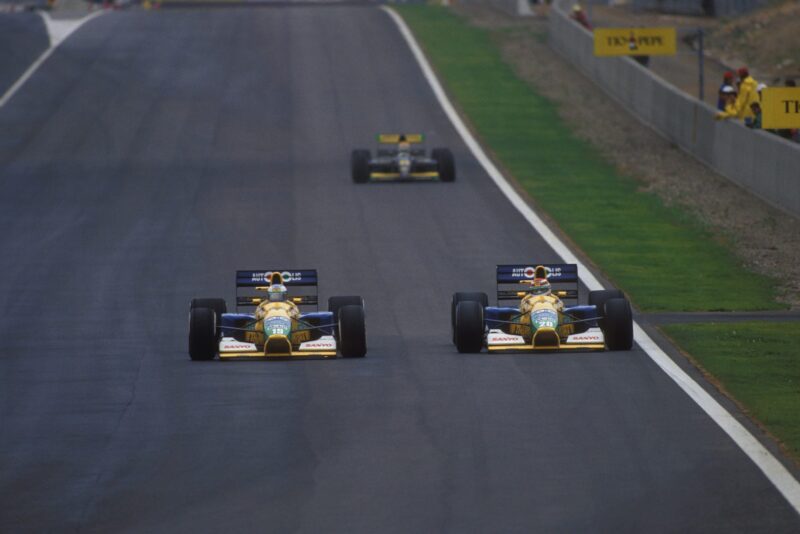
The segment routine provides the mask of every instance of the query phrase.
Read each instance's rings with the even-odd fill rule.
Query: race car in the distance
[[[453,182],[456,176],[454,159],[451,151],[446,148],[434,148],[428,156],[424,147],[424,136],[420,134],[378,134],[377,139],[378,145],[374,158],[368,149],[354,150],[351,155],[351,171],[353,182],[358,183],[395,181],[428,181],[439,180],[445,182]]]
[[[316,270],[260,270],[256,271],[236,271],[236,313],[227,313],[226,300],[218,298],[196,298],[191,301],[189,321],[189,355],[192,360],[210,360],[218,355],[221,360],[230,359],[276,358],[289,359],[300,357],[335,358],[339,353],[344,357],[363,357],[366,353],[365,317],[363,298],[356,296],[330,297],[327,311],[300,312],[301,307],[318,307],[318,279]],[[240,313],[238,308],[256,308],[252,313]]]
[[[489,352],[518,351],[631,350],[633,342],[633,329],[631,306],[620,290],[590,291],[587,305],[578,305],[578,281],[577,264],[525,265],[498,265],[496,274],[498,306],[489,306],[486,293],[472,292],[454,293],[451,305],[451,322],[453,330],[453,341],[460,353],[478,353],[485,347]],[[517,306],[500,306],[501,301],[517,301]],[[563,300],[572,300],[576,305],[566,306]]]

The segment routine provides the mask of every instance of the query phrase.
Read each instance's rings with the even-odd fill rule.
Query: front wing
[[[439,180],[440,176],[438,171],[436,161],[428,159],[415,159],[411,172],[404,175],[400,172],[396,162],[377,159],[370,162],[370,170],[369,177],[371,181],[418,181]]]
[[[301,343],[294,349],[285,336],[272,336],[267,342],[263,350],[259,349],[256,344],[239,341],[231,337],[223,337],[219,344],[219,356],[220,360],[231,359],[291,359],[312,357],[317,358],[334,358],[337,354],[337,342],[333,336],[323,336],[318,339]]]
[[[438,172],[434,171],[427,172],[412,172],[405,176],[398,172],[370,172],[369,178],[373,181],[423,181],[438,180],[440,177]]]
[[[600,328],[593,327],[582,333],[569,335],[565,340],[561,340],[556,336],[541,336],[544,341],[537,342],[538,335],[535,335],[531,342],[527,342],[523,336],[508,334],[499,329],[490,329],[486,336],[486,345],[489,352],[519,352],[523,351],[532,352],[575,351],[592,351],[605,350],[604,336]]]

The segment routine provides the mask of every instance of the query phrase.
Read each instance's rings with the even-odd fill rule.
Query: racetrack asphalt
[[[49,46],[49,39],[44,22],[38,14],[26,12],[24,13],[0,13],[0,98],[16,81],[25,71]]]
[[[94,19],[70,37],[0,112],[0,297],[5,314],[0,324],[0,531],[219,531],[460,532],[603,531],[788,532],[800,529],[800,519],[744,454],[642,351],[551,355],[459,355],[450,343],[449,298],[454,290],[492,290],[495,263],[559,260],[500,194],[455,134],[390,19],[376,8],[297,8],[120,12]],[[362,360],[286,362],[190,362],[186,350],[188,301],[193,297],[221,296],[232,302],[235,269],[319,268],[321,297],[360,293],[367,301],[368,356]],[[454,183],[353,185],[348,170],[350,149],[371,146],[376,132],[401,130],[426,132],[430,146],[450,146],[455,153],[459,179]]]

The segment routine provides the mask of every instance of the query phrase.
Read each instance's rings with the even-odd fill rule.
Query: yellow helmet
[[[549,295],[551,294],[551,285],[546,278],[535,278],[531,284],[529,292],[534,295],[540,296]]]
[[[268,290],[268,300],[271,302],[283,302],[287,300],[288,296],[288,291],[286,287],[282,284],[271,284]]]

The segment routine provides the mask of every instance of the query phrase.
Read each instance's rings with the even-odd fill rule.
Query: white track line
[[[780,462],[723,407],[669,357],[638,324],[634,322],[634,338],[643,351],[697,404],[722,428],[765,475],[796,511],[800,514],[800,484]],[[391,9],[383,6],[383,10],[392,18],[410,48],[439,103],[464,142],[489,176],[511,203],[565,262],[578,264],[581,279],[590,291],[604,288],[597,279],[531,208],[515,190],[487,156],[455,110],[411,32],[401,17]]]
[[[53,20],[47,13],[41,12],[48,34],[50,45],[48,49],[40,55],[37,59],[8,90],[4,93],[0,99],[0,108],[6,105],[14,95],[50,56],[67,37],[81,26],[90,20],[104,13],[104,11],[98,11],[80,19],[67,21]]]

